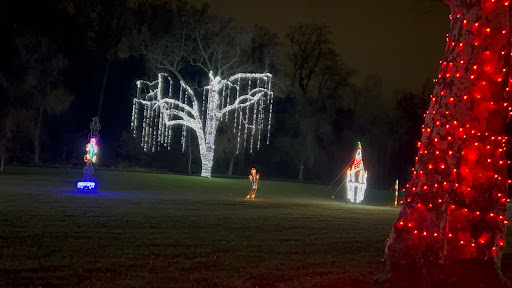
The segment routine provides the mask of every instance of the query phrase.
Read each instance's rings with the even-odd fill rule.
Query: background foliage
[[[184,173],[199,173],[200,167],[197,144],[190,140],[183,154],[176,136],[176,149],[150,154],[145,154],[130,136],[131,100],[135,92],[135,81],[139,79],[154,80],[156,73],[166,69],[154,59],[173,59],[177,65],[168,68],[176,69],[186,79],[202,87],[206,75],[201,66],[208,66],[195,39],[200,36],[211,53],[221,53],[227,59],[233,59],[235,46],[239,51],[235,63],[222,72],[227,76],[236,72],[271,72],[274,76],[275,101],[270,145],[262,145],[261,151],[235,154],[233,136],[228,122],[220,126],[216,146],[217,150],[213,173],[245,176],[252,166],[258,168],[264,177],[330,182],[347,166],[354,154],[357,140],[362,142],[365,165],[369,173],[370,185],[387,189],[393,187],[395,178],[406,181],[412,167],[431,85],[426,84],[421,92],[400,90],[391,95],[384,95],[380,77],[366,75],[363,81],[353,81],[354,75],[365,74],[348,67],[335,49],[328,26],[300,22],[290,27],[288,33],[282,37],[261,26],[243,27],[232,20],[215,14],[207,4],[196,8],[185,1],[138,1],[22,0],[9,2],[7,9],[0,10],[0,27],[4,40],[0,48],[0,155],[10,164],[42,163],[81,166],[90,118],[99,115],[102,126],[99,166],[123,168],[149,168]],[[185,45],[176,45],[176,39],[182,39]]]

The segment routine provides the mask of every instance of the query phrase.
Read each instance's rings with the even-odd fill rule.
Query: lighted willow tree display
[[[427,113],[411,182],[406,187],[399,218],[393,227],[386,249],[387,272],[374,281],[373,287],[510,287],[509,282],[502,277],[500,269],[501,257],[504,252],[508,195],[507,160],[505,156],[506,142],[505,127],[510,115],[511,21],[510,0],[452,0],[447,2],[451,7],[451,25],[445,53]]]
[[[210,177],[218,125],[235,133],[236,137],[227,137],[218,142],[228,144],[230,152],[236,145],[236,151],[246,148],[251,151],[259,147],[260,140],[268,140],[268,128],[271,122],[272,98],[272,75],[265,72],[272,71],[275,66],[274,51],[278,45],[277,36],[261,26],[243,27],[237,24],[231,19],[216,15],[207,4],[197,7],[189,4],[185,1],[178,1],[172,10],[164,10],[174,17],[172,24],[158,29],[143,25],[134,28],[131,34],[123,39],[121,52],[125,50],[143,55],[148,73],[160,77],[157,81],[150,83],[143,81],[138,82],[138,95],[134,102],[133,127],[136,137],[141,137],[143,147],[146,151],[157,149],[161,146],[170,147],[171,134],[181,134],[182,144],[188,139],[187,133],[194,132],[197,136],[202,164],[201,176]],[[184,126],[183,130],[171,132],[171,127],[180,125]]]
[[[185,149],[187,127],[194,131],[197,136],[202,165],[201,177],[210,177],[214,157],[215,145],[215,139],[219,122],[223,120],[232,121],[234,132],[238,135],[237,151],[241,148],[248,148],[251,152],[260,148],[263,129],[267,134],[265,138],[269,143],[273,95],[271,91],[271,74],[257,74],[239,73],[226,80],[222,80],[210,73],[210,84],[202,90],[201,96],[197,97],[192,89],[183,81],[175,84],[170,77],[165,74],[161,73],[158,81],[151,83],[144,81],[138,81],[137,97],[133,99],[132,128],[135,136],[140,138],[142,147],[146,151],[154,151],[162,145],[170,149],[172,127],[176,125],[182,125],[181,141],[183,149]]]

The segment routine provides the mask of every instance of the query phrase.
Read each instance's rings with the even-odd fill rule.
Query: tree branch
[[[197,118],[199,118],[199,113],[197,112],[198,110],[197,100],[193,91],[184,81],[181,81],[180,84],[184,87],[187,92],[187,93],[192,100],[193,104],[193,110],[196,111]]]
[[[168,98],[166,98],[159,101],[162,101],[160,102],[168,103],[170,104],[179,106],[179,107],[184,109],[189,112],[194,116],[194,119],[198,119],[200,118],[198,113],[197,110],[198,109],[193,109],[177,100]],[[143,100],[138,100],[141,101]]]
[[[257,88],[253,90],[247,95],[245,95],[240,97],[232,104],[219,111],[220,116],[224,113],[229,112],[229,111],[237,108],[238,107],[244,107],[250,105],[258,100],[266,93],[272,93],[267,90],[268,89],[261,88]],[[247,100],[247,102],[242,104],[239,103],[243,101],[243,100]],[[255,94],[253,93],[258,93],[254,96],[251,96],[251,94]]]
[[[238,60],[240,56],[240,42],[238,37],[237,40],[237,46],[236,44],[237,52],[236,57],[234,57],[225,65],[221,68],[220,65],[220,55],[219,58],[219,71],[223,71],[227,70],[230,66]]]
[[[213,68],[208,58],[208,54],[204,49],[201,40],[202,36],[202,32],[198,29],[195,31],[196,35],[196,39],[199,47],[200,53],[201,53],[204,60],[205,60],[208,67],[209,68],[205,68],[202,64],[194,64],[201,67],[208,73],[213,70]]]
[[[188,127],[192,129],[197,133],[198,137],[204,137],[202,128],[197,126],[196,123],[192,123],[186,120],[169,120],[165,119],[165,124],[170,126],[177,125],[183,125]]]
[[[186,113],[179,110],[173,109],[169,109],[169,110],[162,112],[165,114],[169,116],[173,116],[174,115],[182,118],[182,120],[189,121],[195,123],[195,119],[192,118],[186,115]]]
[[[309,153],[310,148],[311,144],[311,140],[312,136],[310,135],[308,135],[307,149],[306,150],[304,156],[302,160],[302,162],[303,164],[306,159]]]
[[[269,73],[252,74],[248,73],[240,73],[230,77],[228,80],[230,82],[234,82],[232,81],[240,79],[244,78],[255,77],[267,78],[271,78],[273,76]],[[235,84],[234,86],[236,86]]]

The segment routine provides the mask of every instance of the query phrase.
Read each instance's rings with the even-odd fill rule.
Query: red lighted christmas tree
[[[507,160],[505,156],[505,127],[510,115],[510,106],[511,32],[511,11],[509,0],[452,0],[447,2],[451,7],[451,25],[445,53],[427,113],[411,182],[406,187],[399,218],[394,225],[386,247],[385,258],[387,266],[387,271],[372,283],[371,287],[510,287],[509,282],[501,276],[501,257],[504,249],[507,220]]]

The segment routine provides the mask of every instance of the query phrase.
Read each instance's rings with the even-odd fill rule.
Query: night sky
[[[369,74],[376,74],[383,78],[385,95],[390,95],[394,89],[408,88],[417,91],[427,78],[435,76],[445,47],[445,36],[449,28],[449,6],[441,1],[427,0],[395,0],[391,1],[373,0],[343,0],[339,1],[325,0],[268,0],[250,1],[228,0],[207,0],[215,11],[225,16],[233,17],[242,24],[259,24],[264,25],[283,36],[281,40],[285,40],[284,35],[289,26],[300,22],[315,23],[325,23],[332,28],[334,42],[343,60],[358,71],[358,80]],[[204,0],[191,0],[192,4],[204,3]]]

